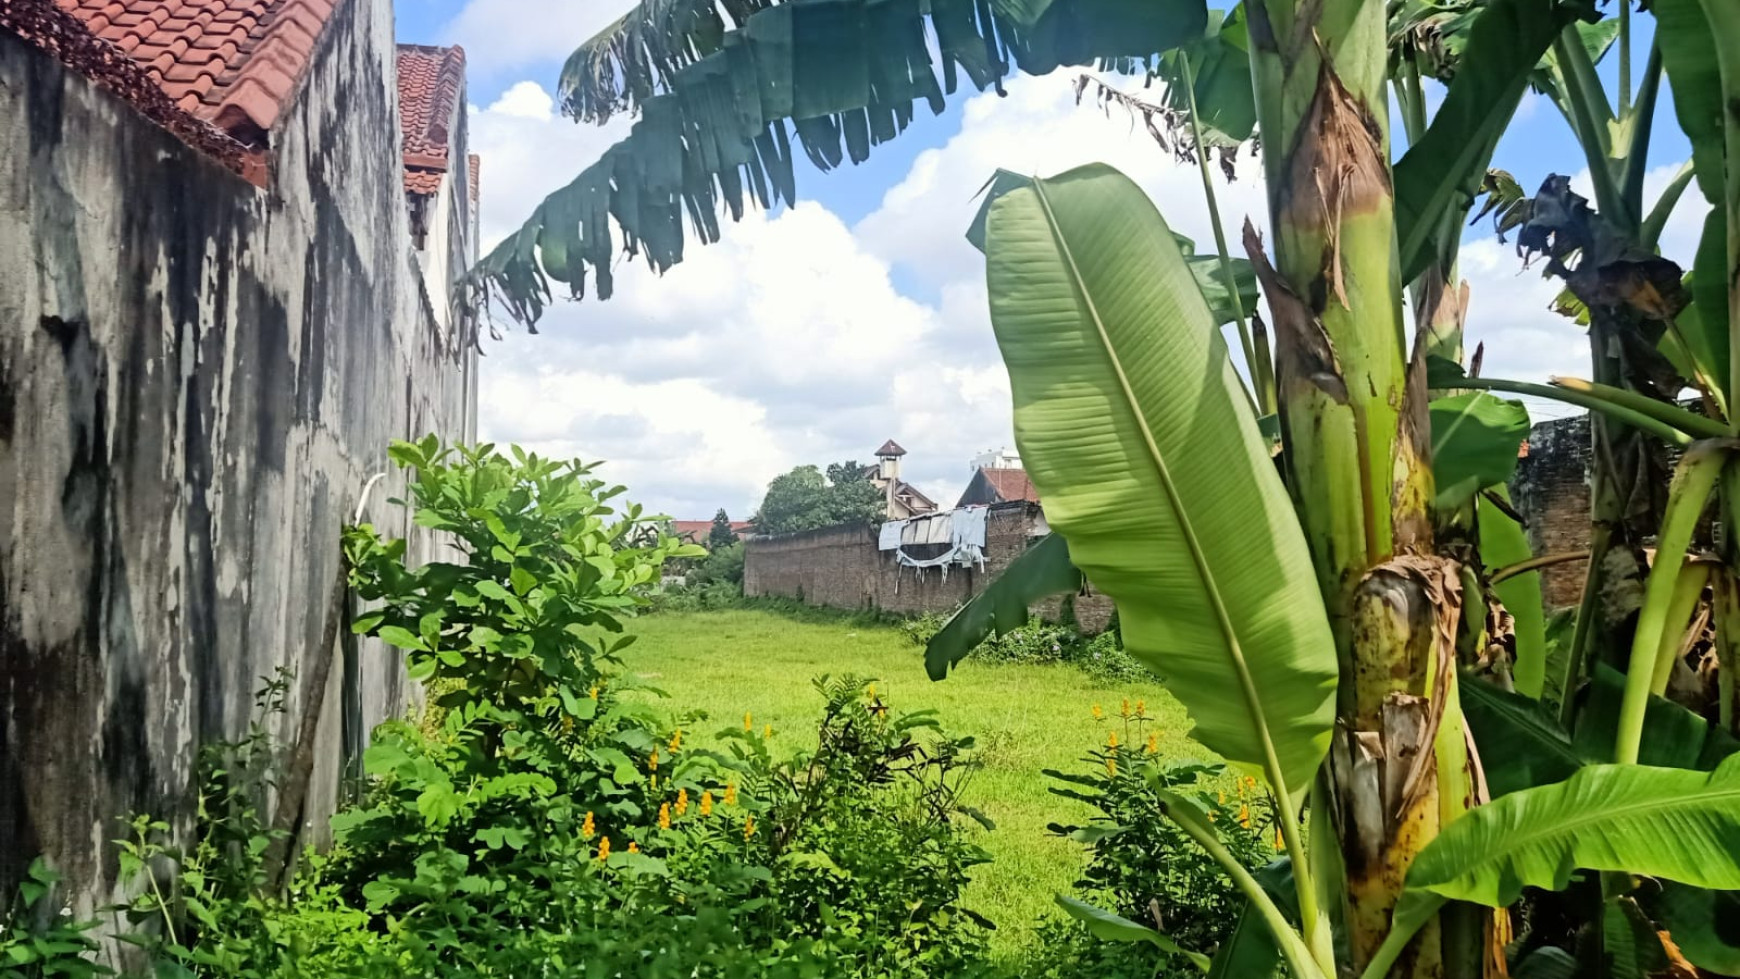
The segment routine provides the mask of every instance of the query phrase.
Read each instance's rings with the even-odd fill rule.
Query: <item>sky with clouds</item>
[[[799,205],[767,214],[751,211],[713,246],[690,245],[684,262],[660,277],[635,260],[618,266],[613,300],[557,304],[534,335],[512,330],[484,347],[479,434],[548,453],[604,461],[603,475],[630,486],[632,498],[679,518],[707,518],[722,506],[738,519],[750,515],[769,479],[797,464],[868,458],[891,436],[907,448],[904,476],[946,506],[965,488],[973,454],[1013,444],[1007,380],[989,327],[981,258],[963,238],[980,187],[998,167],[1045,175],[1095,160],[1113,164],[1145,187],[1175,229],[1211,247],[1212,234],[1195,166],[1176,163],[1125,117],[1075,105],[1071,72],[1008,81],[1007,94],[958,92],[942,115],[922,120],[859,167],[798,174]],[[398,32],[404,42],[462,44],[467,51],[471,149],[482,156],[482,219],[485,248],[513,230],[536,205],[626,133],[629,119],[591,128],[559,116],[552,98],[561,63],[577,44],[628,9],[626,0],[397,0]],[[1558,291],[1482,227],[1470,228],[1462,252],[1462,274],[1472,285],[1468,343],[1486,342],[1485,374],[1531,380],[1587,372],[1584,334],[1547,308]],[[1568,130],[1550,105],[1530,94],[1495,160],[1531,189],[1552,170],[1575,172],[1583,167]],[[1246,159],[1237,182],[1217,189],[1231,241],[1246,216],[1265,224],[1257,161]],[[1676,126],[1657,126],[1648,189],[1652,196],[1689,154]],[[1695,203],[1677,212],[1662,240],[1665,254],[1690,255],[1703,217]],[[1531,401],[1536,418],[1569,414],[1563,406]]]

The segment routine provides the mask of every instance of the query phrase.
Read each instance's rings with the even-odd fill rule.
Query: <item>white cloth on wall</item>
[[[952,565],[983,567],[988,509],[981,505],[908,519],[900,534],[901,538],[896,557],[901,565],[918,569],[937,567],[947,568]],[[946,551],[933,557],[915,558],[908,554],[906,548],[922,545],[946,545]]]
[[[884,551],[898,549],[902,542],[902,532],[907,521],[887,521],[881,525],[878,538],[878,549]]]

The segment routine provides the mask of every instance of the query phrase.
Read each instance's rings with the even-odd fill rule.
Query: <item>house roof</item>
[[[978,471],[1001,498],[1003,502],[1012,502],[1020,500],[1039,502],[1039,494],[1024,469],[1006,468],[983,468]]]
[[[712,532],[713,520],[671,520],[671,531],[674,536],[688,539],[695,542],[704,542]],[[752,532],[752,524],[747,521],[731,521],[732,531],[740,535]]]
[[[937,504],[914,486],[902,480],[897,482],[895,488],[895,495],[935,510]]]
[[[260,145],[293,93],[308,64],[317,41],[333,11],[336,0],[55,0],[58,6],[80,20],[95,37],[108,41],[142,67],[183,112],[208,122],[249,145]]]
[[[397,48],[397,67],[406,192],[427,195],[436,193],[450,164],[450,130],[464,81],[465,55],[460,46],[443,47],[402,44]]]
[[[876,451],[875,455],[880,458],[883,457],[898,457],[906,454],[907,451],[890,438]]]

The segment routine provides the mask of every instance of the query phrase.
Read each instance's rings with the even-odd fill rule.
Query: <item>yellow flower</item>
[[[590,689],[590,694],[591,699],[597,700],[600,692],[600,685],[594,684]]]
[[[637,842],[631,841],[628,846],[627,852],[632,853],[639,853],[640,851]]]
[[[1107,772],[1109,776],[1117,776],[1117,763],[1114,757],[1108,756],[1105,763]]]
[[[1210,811],[1207,817],[1210,822],[1216,821],[1218,815],[1217,811]]]
[[[752,712],[745,712],[743,720],[743,728],[745,732],[749,732],[753,731]]]
[[[597,858],[600,862],[607,860],[609,856],[611,848],[609,837],[604,837],[601,841],[598,849]]]
[[[677,728],[674,732],[668,744],[668,748],[673,754],[680,749],[682,741],[682,732],[681,728]]]
[[[1140,699],[1137,702],[1136,711],[1137,717],[1145,717],[1145,700]]]
[[[710,791],[704,791],[700,801],[700,814],[704,816],[711,815],[713,808],[713,798]]]
[[[685,788],[680,790],[675,805],[674,814],[680,817],[686,813],[689,803],[687,790]]]
[[[1158,748],[1157,739],[1157,733],[1150,733],[1147,740],[1146,753],[1151,755],[1157,753]]]
[[[1257,784],[1257,780],[1255,776],[1251,775],[1247,775],[1244,779],[1245,784],[1247,788],[1254,789]]]
[[[659,762],[659,753],[657,748],[655,747],[650,754],[648,763],[649,767],[649,771],[656,772]]]
[[[582,839],[590,839],[596,832],[594,813],[589,810],[585,816],[581,830]]]
[[[771,724],[764,725],[763,735],[764,739],[770,739],[773,732]]]
[[[727,805],[735,805],[737,802],[737,791],[735,783],[728,783],[723,796],[723,802]]]
[[[1114,731],[1108,733],[1107,746],[1114,749],[1118,747],[1119,743],[1118,734]]]
[[[876,685],[873,683],[867,685],[866,694],[868,698],[874,700],[876,697]]]
[[[1224,791],[1217,791],[1217,804],[1224,805],[1225,803],[1225,795]]]
[[[1091,706],[1091,712],[1094,719],[1099,721],[1103,716],[1103,712],[1101,706],[1096,703]]]
[[[1274,849],[1279,850],[1283,849],[1285,845],[1284,838],[1279,825],[1277,825],[1275,834]]]
[[[1130,717],[1130,703],[1128,698],[1124,698],[1121,703],[1120,716],[1126,718]]]
[[[670,805],[666,803],[661,805],[658,818],[658,824],[661,829],[671,829],[671,812]]]
[[[753,816],[751,815],[745,817],[743,833],[746,841],[753,837],[755,830]]]
[[[1241,805],[1239,815],[1239,822],[1242,827],[1248,829],[1252,827],[1252,822],[1250,810],[1248,805]]]

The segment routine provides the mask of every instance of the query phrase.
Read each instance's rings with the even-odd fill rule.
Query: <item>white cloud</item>
[[[905,476],[942,503],[951,503],[968,477],[967,460],[978,451],[1011,444],[1008,384],[990,332],[981,258],[964,239],[979,190],[997,167],[1047,175],[1094,160],[1109,161],[1145,187],[1173,227],[1211,249],[1212,235],[1195,165],[1178,163],[1125,118],[1075,106],[1069,77],[1014,79],[1005,98],[983,93],[966,103],[962,130],[943,147],[925,151],[886,193],[879,208],[853,227],[814,202],[724,225],[723,241],[705,247],[690,239],[685,260],[661,278],[636,260],[617,263],[615,299],[557,304],[534,338],[517,333],[487,349],[483,382],[483,435],[554,453],[609,460],[603,475],[630,485],[633,497],[679,517],[707,517],[719,506],[746,517],[770,478],[796,464],[867,458],[889,436],[906,446]],[[483,214],[486,244],[512,231],[539,201],[627,132],[626,119],[600,131],[556,117],[548,91],[524,81],[472,117],[472,141],[484,158]],[[1483,230],[1475,230],[1463,248],[1462,273],[1473,285],[1468,342],[1487,341],[1487,373],[1534,380],[1587,370],[1583,331],[1547,308],[1558,291]],[[1267,224],[1258,162],[1245,157],[1237,184],[1216,183],[1225,230],[1236,249],[1244,217]],[[1689,205],[1669,224],[1668,246],[1695,239],[1702,209]],[[1648,176],[1652,196],[1672,173],[1665,168]]]
[[[962,237],[976,207],[972,196],[997,167],[1048,174],[1097,159],[1113,162],[1149,188],[1178,229],[1208,244],[1208,224],[1194,165],[1178,165],[1126,119],[1075,106],[1068,77],[1015,80],[1006,99],[985,93],[966,104],[963,131],[942,150],[923,153],[877,211],[853,229],[816,203],[803,203],[772,218],[752,211],[711,246],[690,243],[684,261],[660,278],[636,260],[618,263],[614,299],[559,305],[547,315],[536,338],[516,335],[489,348],[483,378],[483,434],[555,453],[611,460],[603,471],[650,505],[687,517],[709,515],[719,505],[746,516],[770,478],[798,463],[867,459],[884,438],[906,445],[905,476],[942,503],[951,503],[967,480],[970,455],[1011,443],[1008,383],[989,328],[980,257]],[[621,136],[622,130],[598,132],[555,117],[547,91],[522,81],[486,110],[473,110],[472,140],[484,158],[485,244],[509,233],[538,202]],[[1221,193],[1230,233],[1261,201],[1253,163],[1246,179]],[[902,294],[895,281],[918,284],[920,296]]]
[[[462,43],[467,53],[468,71],[473,81],[524,75],[530,67],[564,60],[581,44],[627,12],[634,4],[633,0],[579,0],[554,4],[545,0],[470,0],[441,33],[452,42]]]

